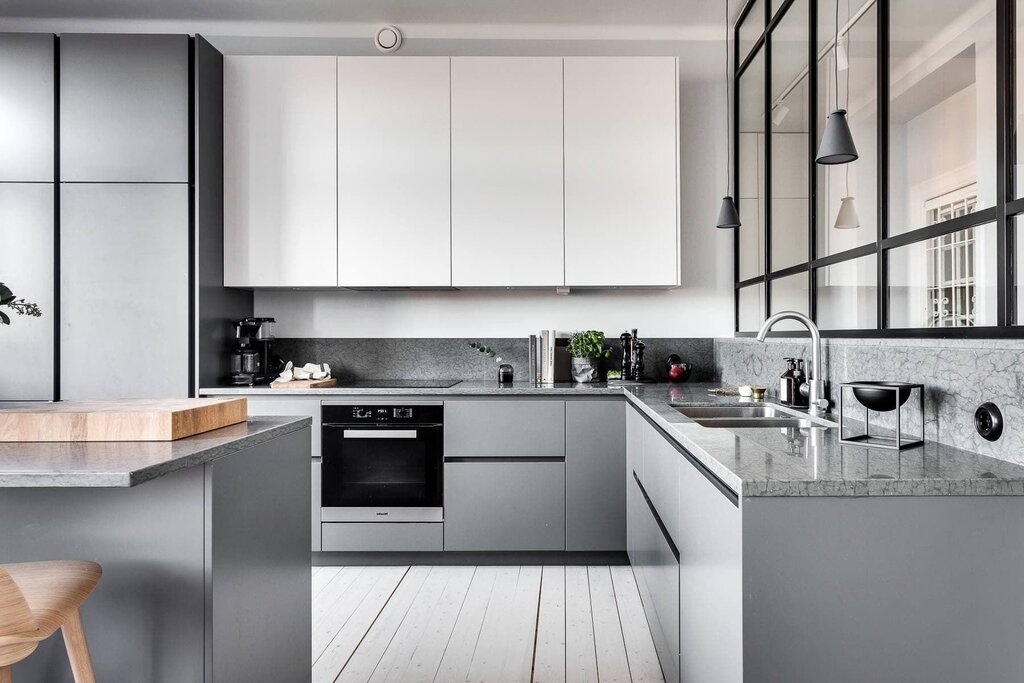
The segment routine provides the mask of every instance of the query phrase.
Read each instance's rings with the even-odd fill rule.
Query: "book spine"
[[[528,380],[532,383],[536,383],[537,381],[538,360],[537,355],[537,339],[536,335],[529,335],[529,361]]]

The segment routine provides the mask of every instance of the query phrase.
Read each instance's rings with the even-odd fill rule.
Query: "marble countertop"
[[[309,417],[252,417],[248,421],[175,441],[163,442],[68,442],[46,443],[0,443],[0,488],[47,487],[55,488],[130,487],[179,470],[205,463],[312,425]]]
[[[279,389],[243,387],[202,389],[201,395],[238,395],[261,396],[295,395],[514,396],[564,396],[623,395],[676,442],[740,497],[1024,495],[1024,467],[1018,465],[934,442],[900,452],[840,443],[836,423],[825,429],[764,428],[721,429],[701,426],[675,410],[674,405],[728,405],[750,400],[709,394],[715,384],[564,384],[537,386],[526,383],[503,387],[489,381],[466,381],[446,389]],[[828,420],[838,420],[838,414],[830,413]]]

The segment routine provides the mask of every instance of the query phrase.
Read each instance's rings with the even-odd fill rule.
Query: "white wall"
[[[283,337],[418,337],[521,336],[545,327],[566,330],[585,328],[615,330],[636,327],[646,336],[731,336],[733,329],[732,232],[717,230],[714,225],[726,181],[726,110],[722,43],[717,41],[573,41],[444,41],[421,41],[403,46],[402,54],[584,54],[663,54],[680,56],[680,78],[682,242],[682,287],[674,290],[630,290],[574,291],[566,297],[549,290],[389,291],[256,291],[256,315],[274,316],[279,322],[274,333]],[[213,39],[234,52],[277,52],[293,49],[293,43]],[[617,258],[643,258],[645,245],[607,244],[607,266],[614,269]]]

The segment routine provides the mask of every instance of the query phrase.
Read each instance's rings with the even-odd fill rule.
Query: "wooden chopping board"
[[[0,442],[152,441],[171,441],[247,421],[247,400],[243,398],[196,398],[192,399],[130,399],[111,401],[90,401],[31,404],[0,410]]]
[[[328,378],[316,380],[292,380],[287,382],[276,380],[270,384],[271,388],[280,389],[302,389],[325,388],[337,386],[337,378]]]

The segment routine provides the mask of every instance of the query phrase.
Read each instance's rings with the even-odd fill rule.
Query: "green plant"
[[[27,315],[31,317],[40,317],[42,313],[38,305],[18,298],[3,282],[0,282],[0,308],[6,307],[9,308],[19,315]],[[10,325],[10,318],[4,311],[0,310],[0,324]]]
[[[494,359],[495,363],[500,364],[504,362],[501,356],[497,355],[496,351],[489,347],[474,341],[469,343],[469,346],[486,355]]]
[[[605,336],[603,331],[593,330],[575,332],[570,336],[569,347],[570,355],[575,358],[610,358],[612,354],[612,349],[604,347]]]

